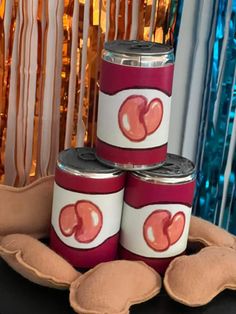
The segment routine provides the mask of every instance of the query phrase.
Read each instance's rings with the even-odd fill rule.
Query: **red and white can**
[[[138,41],[124,41],[119,40],[105,43],[105,47],[102,57],[99,98],[98,111],[96,152],[98,159],[103,163],[127,170],[134,170],[151,169],[162,165],[166,160],[170,115],[170,111],[174,65],[174,58],[173,49],[169,46],[152,42]]]
[[[62,151],[59,155],[55,175],[53,203],[51,223],[50,245],[52,249],[58,253],[71,263],[75,267],[87,268],[92,267],[99,263],[116,259],[123,203],[123,196],[125,177],[125,173],[113,168],[108,167],[99,163],[96,159],[94,150],[89,148],[76,148]]]
[[[142,260],[163,274],[168,265],[173,258],[184,253],[186,249],[190,222],[192,205],[195,185],[195,170],[192,162],[182,157],[168,153],[167,161],[164,166],[154,170],[139,172],[135,172],[127,174],[127,182],[125,190],[123,213],[121,228],[120,251],[120,256],[125,259],[138,260]]]

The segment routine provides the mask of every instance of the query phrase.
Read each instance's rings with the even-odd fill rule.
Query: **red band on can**
[[[195,186],[195,181],[185,182],[173,184],[166,184],[159,182],[157,182],[154,184],[148,181],[140,180],[140,178],[131,174],[127,176],[127,180],[125,192],[125,202],[131,206],[135,208],[140,208],[148,204],[171,203],[176,204],[174,203],[184,204],[190,207],[192,206],[193,197]]]
[[[125,179],[125,175],[121,175],[116,177],[104,178],[93,179],[92,184],[91,183],[91,178],[81,176],[79,177],[70,173],[62,171],[57,167],[55,173],[55,179],[57,184],[69,190],[83,193],[100,194],[106,194],[109,190],[109,193],[113,193],[119,191],[124,187]]]
[[[90,268],[102,262],[106,262],[117,259],[117,244],[119,240],[119,233],[109,238],[100,246],[94,248],[88,249],[80,249],[71,247],[64,244],[60,239],[53,228],[51,228],[50,238],[53,245],[52,247],[54,251],[61,253],[68,262],[76,267],[81,268]]]
[[[131,260],[139,260],[144,262],[153,268],[157,270],[159,274],[164,275],[165,272],[168,266],[173,259],[173,257],[165,258],[150,258],[142,256],[132,253],[124,248],[125,247],[120,246],[119,251],[119,255],[122,256],[122,259]],[[181,255],[185,254],[184,253],[180,254]]]
[[[114,164],[129,164],[131,159],[133,164],[142,166],[143,165],[156,165],[156,163],[161,164],[166,157],[167,149],[167,144],[163,145],[163,146],[146,149],[140,150],[142,149],[126,149],[110,145],[103,142],[98,138],[97,141],[97,148],[96,152],[99,157],[104,160],[108,160]]]
[[[124,66],[116,64],[102,60],[101,67],[100,90],[109,95],[117,94],[116,93],[126,89],[141,88],[156,89],[161,91],[171,97],[172,89],[174,67],[173,63],[163,67],[148,68],[140,67]],[[112,74],[112,80],[111,77],[111,72]]]

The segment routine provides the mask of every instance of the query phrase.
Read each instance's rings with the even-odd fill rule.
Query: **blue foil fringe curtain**
[[[177,9],[176,23],[174,31],[174,50],[176,53],[176,50],[178,39],[179,30],[181,21],[181,16],[183,8],[183,4],[184,0],[178,0]],[[173,3],[176,1],[172,1]]]
[[[198,173],[198,179],[194,210],[193,213],[223,227],[236,234],[236,148],[235,144],[236,138],[236,120],[235,116],[236,106],[236,87],[235,83],[236,69],[236,40],[235,36],[236,24],[236,0],[220,0],[215,2],[216,22],[213,26],[212,31],[215,37],[212,51],[208,51],[210,56],[209,60],[210,64],[208,72],[205,77],[205,86],[199,130],[199,135],[196,162]]]

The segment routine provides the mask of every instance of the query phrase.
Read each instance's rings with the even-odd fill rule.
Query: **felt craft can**
[[[122,211],[125,176],[125,173],[117,169],[110,168],[97,162],[94,150],[90,148],[75,148],[65,150],[60,153],[57,162],[55,174],[52,214],[51,223],[50,244],[51,248],[62,256],[74,266],[80,268],[87,268],[92,267],[101,262],[110,261],[116,259]]]
[[[136,170],[151,169],[162,165],[166,159],[169,127],[172,87],[174,64],[174,56],[172,47],[152,42],[130,40],[132,41],[126,41],[117,40],[105,43],[105,48],[102,55],[98,111],[96,153],[99,160],[104,163],[119,168],[127,170]]]
[[[195,183],[195,169],[193,163],[187,159],[173,154],[168,154],[166,163],[161,167],[153,170],[139,171],[128,173],[125,191],[123,213],[121,227],[120,250],[120,257],[133,260],[142,260],[157,270],[159,273],[163,274],[168,265],[173,258],[184,253],[186,249],[190,222]]]

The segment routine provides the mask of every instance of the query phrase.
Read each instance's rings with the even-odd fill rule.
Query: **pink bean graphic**
[[[102,227],[103,222],[103,218],[101,210],[95,204],[91,202],[86,200],[82,200],[77,202],[76,204],[68,205],[62,208],[59,218],[59,224],[61,231],[64,236],[68,237],[74,234],[75,239],[79,242],[84,243],[88,243],[94,240],[98,235]]]
[[[59,224],[62,234],[67,237],[72,235],[74,233],[78,223],[77,214],[76,216],[75,207],[73,203],[62,208],[60,213],[59,220]]]
[[[136,142],[140,142],[144,140],[147,136],[153,133],[157,130],[161,123],[163,115],[163,106],[162,101],[158,98],[153,99],[148,103],[147,98],[141,95],[133,95],[126,98],[119,109],[118,118],[119,127],[124,136],[131,141]]]
[[[171,219],[171,213],[167,210],[156,210],[149,215],[145,221],[143,228],[143,234],[145,241],[149,247],[158,252],[166,251],[170,246],[174,244],[179,240],[183,233],[185,224],[185,216],[183,212],[177,212]]]

